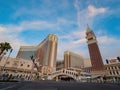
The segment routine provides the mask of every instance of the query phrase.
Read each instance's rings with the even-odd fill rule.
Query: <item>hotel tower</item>
[[[33,56],[34,56],[34,57],[37,63],[38,61],[39,63],[39,69],[43,74],[47,74],[53,71],[56,65],[57,47],[58,39],[58,38],[57,36],[53,34],[49,34],[39,45],[35,46],[21,46],[18,53],[17,58],[20,58],[30,60],[30,57]]]

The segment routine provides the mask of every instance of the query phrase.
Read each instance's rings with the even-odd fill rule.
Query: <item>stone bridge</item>
[[[48,76],[49,81],[50,80],[52,80],[59,77],[60,76],[66,76],[71,78],[75,80],[78,80],[78,72],[71,70],[63,69],[61,70],[56,71],[52,73]]]

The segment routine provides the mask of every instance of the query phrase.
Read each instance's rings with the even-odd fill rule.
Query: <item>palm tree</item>
[[[11,47],[10,43],[6,42],[5,43],[1,42],[0,45],[0,57],[3,53],[3,52],[7,51],[6,52],[9,50],[13,48]]]
[[[7,58],[5,63],[1,69],[1,72],[0,73],[2,74],[6,66],[8,59],[9,58],[11,53],[12,53],[13,50],[10,44],[8,42],[2,43],[4,42],[0,43],[0,60],[2,60],[2,58],[6,53],[7,52],[10,50],[10,52]]]

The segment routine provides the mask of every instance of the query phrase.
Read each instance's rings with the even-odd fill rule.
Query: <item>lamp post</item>
[[[120,63],[120,57],[118,56],[117,58]]]

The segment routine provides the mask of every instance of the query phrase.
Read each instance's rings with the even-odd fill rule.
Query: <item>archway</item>
[[[69,75],[65,74],[61,74],[53,76],[52,80],[61,81],[75,81],[77,80],[73,77]]]

